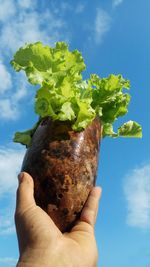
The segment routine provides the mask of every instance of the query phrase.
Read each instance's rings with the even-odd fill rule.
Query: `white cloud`
[[[5,91],[9,90],[12,85],[12,82],[11,75],[8,71],[6,67],[3,63],[0,62],[0,93],[2,93],[2,95]]]
[[[117,7],[119,5],[124,1],[122,0],[113,0],[113,7]]]
[[[12,101],[11,98],[7,98],[5,99],[0,99],[0,118],[2,119],[4,119],[9,120],[7,119],[16,120],[19,116],[19,112],[16,106]]]
[[[18,260],[12,257],[3,257],[5,258],[0,258],[0,264],[1,264],[8,266],[15,266],[15,264],[16,264]]]
[[[103,39],[104,35],[107,31],[109,31],[111,24],[111,18],[107,12],[100,8],[98,10],[97,8],[97,13],[95,21],[95,39],[96,43],[101,43]]]
[[[145,229],[150,229],[150,164],[147,164],[143,166],[135,169],[128,174],[125,178],[124,187],[124,191],[127,204],[127,208],[128,212],[127,217],[127,221],[128,225],[137,227]]]
[[[7,71],[6,75],[4,72],[4,75],[1,75],[0,80],[1,82],[2,76],[4,76],[3,77],[8,75],[8,78],[5,79],[4,84],[0,83],[0,90],[1,95],[0,100],[0,118],[6,120],[17,120],[21,115],[21,107],[20,109],[22,99],[26,99],[24,100],[29,103],[29,102],[26,98],[33,96],[33,90],[31,91],[27,82],[27,80],[24,73],[22,72],[15,74],[15,72],[12,80],[12,77],[9,83],[9,77],[10,73]],[[14,92],[11,92],[12,86]],[[4,90],[4,88],[6,88],[5,91]],[[2,95],[3,90],[4,92]],[[5,87],[1,87],[1,86],[3,86]],[[1,70],[1,65],[0,68]],[[7,89],[6,87],[7,84]],[[13,83],[13,87],[12,84]]]
[[[7,147],[2,147],[0,150],[0,196],[1,202],[5,203],[5,206],[1,207],[0,212],[0,235],[10,235],[15,233],[14,217],[15,205],[15,198],[18,181],[17,176],[20,171],[22,162],[25,152],[26,151],[21,150],[11,149]]]
[[[36,0],[18,0],[18,5],[21,7],[26,9],[27,7],[27,9],[30,8],[34,8],[34,7],[36,4]]]
[[[5,236],[7,235],[11,235],[15,233],[14,215],[14,209],[15,211],[14,205],[13,208],[12,206],[10,210],[10,208],[6,208],[1,211],[0,212],[0,236],[5,235]]]
[[[16,84],[16,88],[17,88],[13,95],[13,100],[16,104],[17,105],[21,99],[22,100],[28,93],[28,87],[27,80],[24,73],[22,72],[18,73],[20,74],[17,73],[17,77],[15,82]],[[17,110],[18,112],[18,108],[17,106]]]
[[[4,148],[0,148],[0,196],[1,198],[4,194],[5,193],[14,193],[16,189],[17,185],[17,174],[19,173],[21,166],[24,154],[23,148],[22,150],[20,150],[10,149],[6,147],[2,147]]]
[[[6,0],[4,1],[0,0],[0,8],[1,32],[0,53],[2,56],[4,62],[9,62],[16,50],[25,43],[40,41],[46,44],[50,44],[51,45],[60,40],[64,40],[68,41],[69,37],[68,28],[64,18],[68,12],[81,13],[85,7],[81,2],[73,6],[66,1],[63,1],[59,6],[57,1],[51,3],[38,11],[39,2],[36,0]],[[28,86],[27,79],[16,74],[11,75],[7,66],[1,63],[0,68],[1,72],[0,85],[0,92],[4,94],[0,99],[0,115],[1,119],[18,119],[21,113],[22,100],[26,97],[25,101],[30,98],[30,91],[28,94]],[[101,9],[97,9],[97,13],[94,28],[94,36],[97,43],[101,42],[105,34],[110,28],[111,19],[107,12]]]
[[[13,0],[0,0],[0,21],[3,22],[7,22],[5,21],[10,20],[11,17],[15,16],[16,12],[15,4]]]
[[[63,29],[66,29],[66,25],[60,14],[55,15],[53,10],[48,10],[45,6],[45,10],[37,11],[38,3],[36,0],[21,0],[23,1],[6,0],[4,1],[0,0],[0,10],[1,32],[0,52],[3,62],[9,62],[12,58],[13,54],[18,48],[26,43],[39,41],[39,40],[46,44],[53,44],[58,40],[65,40],[67,35],[67,30],[63,31]],[[10,120],[19,118],[21,114],[21,110],[20,106],[22,105],[21,100],[25,97],[30,99],[31,93],[27,91],[28,87],[27,79],[21,74],[15,73],[11,76],[8,66],[0,62],[0,92],[1,96],[0,101],[0,118],[6,120],[10,119]]]
[[[4,53],[0,53],[3,55],[14,53],[16,49],[23,45],[24,43],[31,42],[41,41],[45,43],[55,42],[58,38],[59,41],[61,37],[63,38],[66,33],[66,30],[64,34],[62,30],[66,27],[64,21],[60,16],[56,16],[51,12],[49,10],[45,9],[46,10],[39,13],[31,4],[31,8],[28,10],[21,8],[18,9],[17,4],[13,3],[12,0],[9,0],[9,3],[13,4],[13,8],[18,11],[17,16],[12,16],[3,23],[1,33],[1,37],[0,50]],[[29,7],[31,1],[18,2],[21,3]]]
[[[46,42],[48,38],[49,33],[44,30],[40,29],[40,20],[41,22],[39,15],[35,12],[33,12],[28,14],[26,13],[22,14],[22,17],[20,16],[16,19],[13,22],[13,27],[12,29],[11,23],[6,23],[3,27],[1,34],[1,50],[7,49],[8,52],[14,53],[18,48],[26,43],[40,41]],[[45,20],[46,15],[44,15],[43,20]],[[49,16],[49,21],[50,19],[50,14]]]

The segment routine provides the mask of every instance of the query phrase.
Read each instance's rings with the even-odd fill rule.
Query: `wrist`
[[[20,256],[16,267],[51,267],[51,261],[53,260],[53,256],[50,250],[39,249],[27,248]],[[57,265],[55,266],[57,267]]]
[[[17,264],[16,267],[71,267],[73,266],[70,261],[70,258],[67,256],[69,255],[62,255],[62,253],[51,249],[42,250],[40,249],[33,249],[29,248],[24,252],[23,252],[19,259]]]
[[[16,266],[17,267],[48,267],[45,265],[41,265],[43,266],[36,264],[38,263],[31,263],[27,262],[29,263],[25,262],[21,262],[19,261]]]

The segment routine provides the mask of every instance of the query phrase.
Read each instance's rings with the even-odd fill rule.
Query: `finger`
[[[101,195],[102,189],[99,187],[93,187],[93,189],[92,189],[86,202],[81,214],[80,219],[81,222],[85,222],[92,226],[93,227],[94,227],[96,220],[98,208],[99,200]]]
[[[23,172],[18,176],[19,184],[17,191],[16,206],[16,213],[22,213],[26,211],[29,207],[36,205],[34,198],[34,185],[32,177],[27,173],[25,172]]]

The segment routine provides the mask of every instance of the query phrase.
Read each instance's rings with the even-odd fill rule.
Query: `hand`
[[[17,196],[15,218],[16,227],[19,246],[20,256],[17,267],[92,267],[96,267],[98,255],[96,243],[94,235],[94,226],[98,209],[98,203],[101,193],[101,189],[97,187],[93,188],[83,209],[81,214],[80,219],[72,229],[71,232],[62,234],[48,215],[40,207],[36,205],[33,192],[34,188],[33,180],[31,176],[24,172],[19,177],[19,186],[17,192]]]

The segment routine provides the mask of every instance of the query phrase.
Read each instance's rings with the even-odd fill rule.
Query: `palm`
[[[86,267],[89,266],[96,266],[97,254],[96,242],[95,242],[93,226],[95,221],[97,206],[97,204],[94,206],[94,192],[89,198],[85,206],[81,215],[80,221],[72,228],[71,232],[62,234],[54,223],[47,214],[40,207],[36,206],[33,196],[33,187],[32,190],[32,198],[31,195],[31,191],[26,197],[25,202],[23,195],[23,185],[25,189],[25,184],[21,182],[20,186],[20,190],[18,189],[17,205],[16,210],[16,226],[19,244],[20,254],[22,254],[27,250],[30,245],[31,250],[38,251],[45,251],[49,252],[53,251],[53,254],[55,254],[55,250],[57,256],[62,258],[69,262],[70,266]],[[67,266],[65,261],[63,266]],[[34,182],[30,180],[31,184]],[[57,261],[56,257],[54,261]],[[92,211],[95,210],[95,213]],[[28,184],[29,186],[29,179]]]

